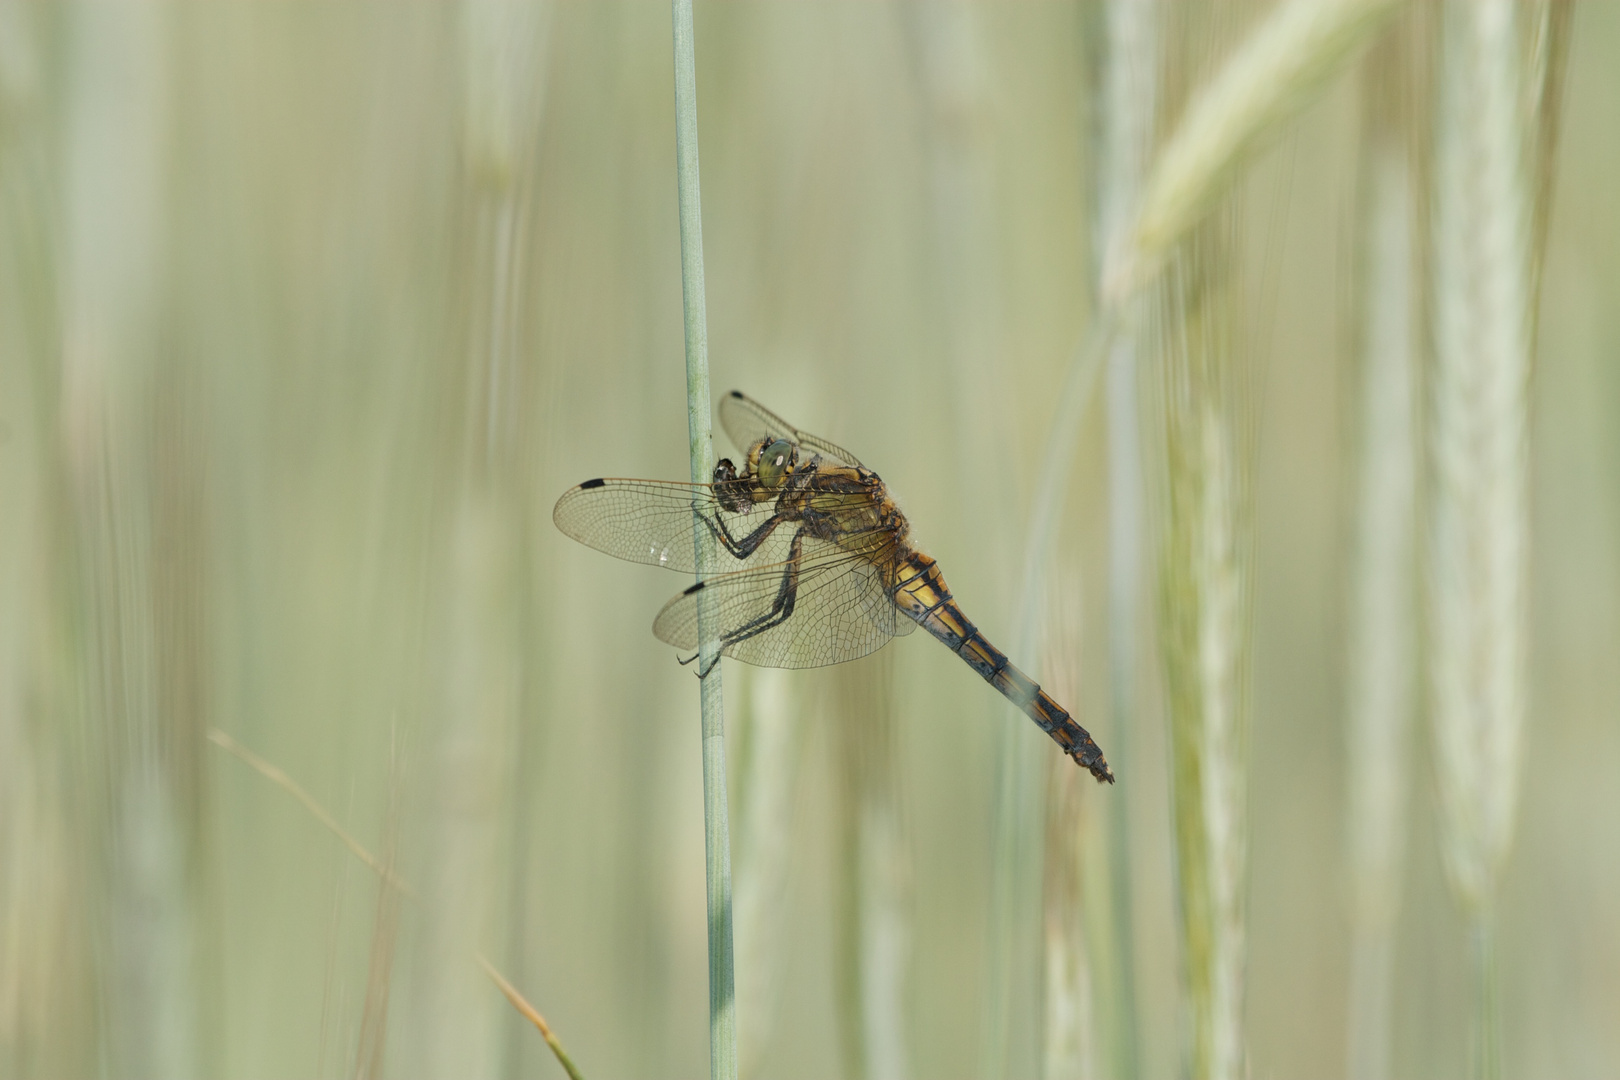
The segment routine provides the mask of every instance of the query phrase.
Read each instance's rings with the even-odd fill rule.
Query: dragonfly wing
[[[745,451],[755,442],[763,437],[787,439],[826,457],[848,466],[861,466],[859,460],[851,453],[823,438],[797,429],[740,391],[732,390],[720,403],[721,421],[728,435],[738,448]]]
[[[617,558],[691,573],[695,570],[694,537],[694,503],[706,519],[724,527],[736,539],[747,535],[765,523],[774,511],[774,504],[751,504],[740,514],[722,508],[709,485],[613,478],[586,481],[564,493],[554,507],[553,519],[560,531],[576,540]],[[771,535],[747,560],[739,561],[729,556],[723,545],[717,544],[717,565],[726,570],[785,560],[792,531],[788,526]]]
[[[697,623],[700,600],[707,599],[724,639],[723,654],[758,666],[789,668],[818,667],[852,660],[875,651],[896,636],[910,631],[915,624],[898,610],[886,594],[877,568],[867,559],[826,542],[806,538],[798,567],[790,615],[782,616],[790,563],[757,566],[711,577],[671,600],[657,616],[653,633],[666,643],[691,652],[699,646]]]

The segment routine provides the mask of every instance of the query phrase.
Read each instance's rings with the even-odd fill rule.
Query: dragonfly
[[[699,651],[699,611],[720,648],[708,665],[724,655],[756,666],[797,668],[831,665],[863,657],[920,626],[942,642],[1029,717],[1098,782],[1115,782],[1102,751],[1089,733],[1045,691],[988,641],[957,604],[935,561],[911,543],[909,523],[878,475],[841,446],[792,426],[738,390],[721,399],[720,420],[735,446],[746,449],[741,468],[725,457],[716,464],[709,485],[623,478],[590,479],[566,491],[554,506],[553,522],[567,536],[619,559],[695,573],[695,536],[712,535],[721,572],[710,574],[667,602],[653,622],[657,638],[684,651]]]

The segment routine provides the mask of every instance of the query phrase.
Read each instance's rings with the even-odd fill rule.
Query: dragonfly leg
[[[712,516],[704,515],[703,519],[715,537],[732,557],[742,561],[753,554],[759,547],[785,519],[779,514],[774,514],[741,540],[733,537],[723,521],[716,515]]]
[[[702,681],[711,672],[720,659],[721,655],[717,654],[712,663],[705,667],[701,665],[692,673]],[[699,660],[701,651],[683,659],[677,657],[678,664],[682,666],[690,665]]]
[[[801,528],[794,536],[778,592],[769,611],[724,634],[721,638],[721,651],[779,625],[793,614],[799,581],[803,542],[806,531]],[[695,672],[700,679],[705,678],[719,659],[718,653],[712,662]],[[697,660],[701,654],[701,648],[699,653],[679,661],[683,666]],[[701,586],[695,586],[688,592],[695,592]]]
[[[793,614],[799,582],[803,543],[807,531],[801,528],[794,536],[777,595],[769,611],[742,625],[725,635],[723,645],[727,647],[756,636],[782,624]]]

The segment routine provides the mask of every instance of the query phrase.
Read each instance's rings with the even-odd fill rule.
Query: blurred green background
[[[703,1076],[708,1068],[703,842],[696,682],[648,627],[683,579],[592,553],[553,530],[549,507],[568,485],[598,475],[687,478],[669,6],[581,1],[529,4],[0,4],[0,1075],[289,1075],[562,1075],[544,1046],[472,964],[480,949],[532,1000],[589,1076]],[[1009,648],[1033,481],[1070,353],[1090,317],[1089,7],[1082,4],[730,3],[696,7],[711,376],[856,452],[888,481],[965,608],[992,640]],[[1613,1076],[1620,1067],[1620,664],[1620,138],[1620,7],[1587,3],[1576,12],[1533,391],[1533,651],[1518,836],[1498,908],[1506,1076]],[[1340,1075],[1347,1051],[1344,674],[1348,304],[1360,104],[1353,76],[1335,81],[1247,180],[1243,244],[1254,252],[1255,443],[1248,1048],[1254,1077]],[[917,635],[849,668],[776,675],[725,666],[739,890],[752,872],[767,886],[739,915],[739,1019],[752,1075],[826,1077],[851,1070],[840,946],[852,716],[867,685],[893,743],[880,754],[903,943],[890,1037],[916,1078],[980,1075],[998,731],[1045,739],[943,649]],[[1470,1011],[1466,945],[1436,851],[1425,733],[1419,725],[1397,943],[1393,1048],[1397,1075],[1458,1075]],[[1181,1057],[1165,735],[1155,653],[1146,649],[1128,764],[1115,789],[1078,791],[1082,820],[1106,803],[1131,819],[1143,1074],[1176,1076]],[[1068,676],[1023,656],[1109,751],[1127,737],[1107,718],[1105,467],[1100,409],[1088,411],[1058,554]],[[414,887],[391,893],[290,795],[206,740],[216,727],[286,772]],[[790,714],[786,765],[751,773],[761,715]]]

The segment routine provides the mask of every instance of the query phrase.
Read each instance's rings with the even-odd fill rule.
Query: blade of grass
[[[705,595],[699,595],[699,656],[705,822],[705,845],[709,952],[711,1077],[717,1080],[736,1080],[736,1048],[732,907],[722,689],[718,639],[712,636],[715,623]],[[714,462],[708,362],[697,122],[694,35],[691,0],[672,0],[678,190],[691,480],[697,485],[711,480]],[[699,522],[694,531],[699,582],[714,569],[716,547],[712,533]]]

